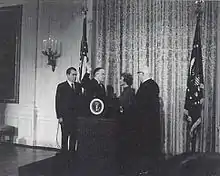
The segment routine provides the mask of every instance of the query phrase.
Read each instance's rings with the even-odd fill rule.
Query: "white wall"
[[[66,79],[65,72],[68,67],[71,66],[78,68],[80,45],[82,34],[82,28],[83,16],[81,11],[82,7],[86,5],[87,1],[75,0],[38,0],[10,0],[1,0],[0,2],[1,6],[5,6],[19,4],[23,4],[22,30],[21,47],[20,80],[19,104],[0,104],[0,108],[6,106],[5,113],[5,123],[11,125],[18,127],[18,136],[15,142],[23,144],[32,145],[52,147],[56,147],[56,141],[55,141],[57,126],[57,121],[54,107],[55,103],[55,93],[57,84]],[[63,47],[62,56],[58,60],[55,72],[52,72],[51,66],[47,66],[47,58],[41,53],[42,49],[42,41],[48,37],[49,27],[50,25],[50,34],[52,35],[62,43]],[[91,12],[92,4],[89,0],[88,6],[89,10],[88,15],[88,20],[91,20]],[[89,24],[87,33],[91,35],[91,29]],[[59,132],[59,143],[60,141],[60,130]],[[88,39],[92,38],[89,35]]]

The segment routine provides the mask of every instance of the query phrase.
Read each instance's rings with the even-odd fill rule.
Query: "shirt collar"
[[[71,88],[73,86],[71,85],[75,83],[74,82],[70,82],[68,79],[67,81]]]
[[[94,79],[99,83],[97,84],[101,84],[101,82],[94,77]]]

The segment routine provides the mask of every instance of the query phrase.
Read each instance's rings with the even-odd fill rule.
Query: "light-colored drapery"
[[[103,66],[106,70],[106,79],[105,83],[113,86],[118,96],[120,93],[119,79],[122,72],[128,72],[132,74],[134,78],[134,88],[138,89],[138,78],[136,73],[139,67],[149,63],[153,73],[153,77],[160,87],[160,94],[162,107],[161,112],[163,139],[162,143],[163,151],[168,154],[176,154],[186,151],[186,123],[183,118],[184,105],[188,66],[191,53],[196,21],[196,7],[194,1],[183,1],[179,0],[175,1],[149,0],[93,0],[93,44],[92,67]],[[215,118],[215,106],[214,99],[215,93],[214,89],[215,85],[216,72],[215,68],[216,62],[217,30],[217,2],[206,1],[203,5],[203,14],[201,20],[203,65],[205,81],[205,99],[202,126],[200,140],[200,151],[210,151],[214,142],[214,138],[213,134]]]

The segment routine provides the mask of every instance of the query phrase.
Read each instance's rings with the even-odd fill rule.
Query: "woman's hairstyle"
[[[133,83],[133,76],[129,73],[122,73],[121,77],[123,77],[123,81],[127,83],[128,86],[131,86]]]

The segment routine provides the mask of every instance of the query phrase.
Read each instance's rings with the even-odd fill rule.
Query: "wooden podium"
[[[78,117],[77,120],[77,137],[78,143],[77,148],[77,152],[79,156],[85,159],[87,158],[91,158],[114,159],[116,151],[117,145],[117,120],[112,118],[111,119],[107,119],[103,117],[97,116],[90,116],[86,117]]]

